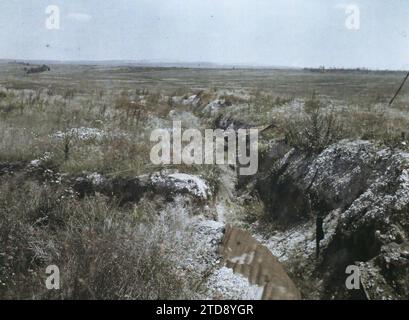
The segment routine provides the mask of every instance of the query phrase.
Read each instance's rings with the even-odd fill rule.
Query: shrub
[[[313,98],[305,103],[304,108],[305,112],[301,119],[293,120],[289,120],[285,129],[285,135],[287,143],[300,150],[308,154],[318,154],[328,146],[337,141],[343,136],[343,131],[342,126],[332,110],[324,109],[322,103],[313,96]]]

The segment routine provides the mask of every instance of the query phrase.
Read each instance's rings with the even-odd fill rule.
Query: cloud
[[[88,14],[84,13],[70,13],[69,15],[68,13],[68,18],[74,20],[82,22],[87,22],[91,20],[92,18],[92,16]]]

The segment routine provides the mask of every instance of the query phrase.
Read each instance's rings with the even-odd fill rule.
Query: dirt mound
[[[314,290],[318,289],[320,298],[333,298],[342,299],[355,298],[355,293],[345,287],[346,268],[351,265],[358,265],[361,270],[361,281],[365,294],[361,298],[376,299],[406,299],[409,295],[408,277],[409,255],[409,226],[408,222],[409,202],[409,154],[398,150],[383,149],[371,142],[359,140],[353,141],[344,140],[330,146],[319,154],[310,156],[294,149],[286,153],[276,152],[277,157],[271,157],[270,170],[264,179],[258,178],[257,189],[267,208],[266,214],[273,223],[280,225],[285,233],[295,227],[299,236],[293,239],[290,247],[286,248],[285,256],[289,258],[289,271],[294,267],[301,274],[300,279],[294,278],[299,288],[307,277],[307,268],[310,272],[310,285],[318,283]],[[320,256],[317,260],[313,252],[315,237],[315,223],[310,223],[321,216],[324,236],[321,242]],[[271,237],[268,247],[278,247],[278,241],[286,241],[286,238]]]

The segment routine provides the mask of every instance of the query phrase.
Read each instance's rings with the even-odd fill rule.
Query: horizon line
[[[374,71],[406,72],[409,70],[401,69],[370,68],[362,66],[358,67],[323,66],[293,66],[275,65],[251,63],[223,63],[204,61],[173,61],[141,59],[84,59],[35,59],[13,58],[0,58],[0,62],[15,62],[19,63],[26,62],[41,62],[61,64],[104,64],[108,65],[114,63],[119,65],[134,64],[138,64],[142,66],[176,68],[198,68],[203,69],[210,68],[208,69],[226,68],[230,69],[234,68],[243,69],[282,69],[303,70],[308,69],[321,70],[319,69],[328,70],[339,70]]]

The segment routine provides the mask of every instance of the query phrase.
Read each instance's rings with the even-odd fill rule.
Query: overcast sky
[[[168,62],[210,62],[226,64],[237,64],[304,67],[308,66],[347,67],[366,67],[376,69],[409,69],[409,0],[359,0],[355,1],[321,0],[30,0],[0,0],[0,58],[20,59],[71,60],[148,60]],[[57,5],[60,10],[60,29],[46,29],[46,8],[50,5]],[[351,12],[345,12],[349,5],[356,5],[359,10],[359,30]]]

